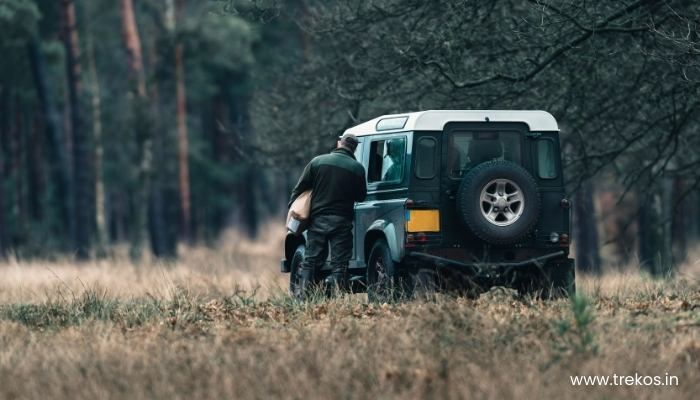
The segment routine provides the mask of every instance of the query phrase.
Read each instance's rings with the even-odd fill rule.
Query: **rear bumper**
[[[565,256],[565,252],[560,250],[541,256],[516,262],[481,262],[467,263],[421,252],[412,251],[407,253],[408,257],[430,261],[436,264],[437,268],[444,267],[454,267],[460,269],[469,274],[475,276],[491,274],[493,272],[506,272],[515,268],[532,266],[541,268],[549,260]]]

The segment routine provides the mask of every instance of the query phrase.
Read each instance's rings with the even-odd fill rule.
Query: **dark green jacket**
[[[338,148],[327,154],[315,157],[305,168],[297,184],[292,193],[289,207],[299,195],[307,190],[312,189],[311,212],[311,217],[322,215],[340,215],[352,220],[354,213],[354,203],[365,200],[366,190],[365,171],[361,164],[357,162],[352,152],[344,148]]]

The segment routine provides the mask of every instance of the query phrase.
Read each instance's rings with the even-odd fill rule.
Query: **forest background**
[[[165,259],[175,258],[182,246],[217,245],[226,229],[233,228],[261,241],[260,228],[267,220],[281,223],[289,192],[301,168],[312,156],[329,150],[343,129],[382,114],[430,109],[544,109],[560,121],[568,192],[574,203],[574,245],[579,269],[596,273],[605,265],[640,264],[653,275],[667,275],[683,261],[700,236],[700,3],[687,0],[652,0],[604,2],[543,1],[291,0],[216,1],[172,0],[0,0],[0,257],[30,259],[72,256],[78,261],[108,256],[119,246],[127,247],[134,261],[148,254]]]

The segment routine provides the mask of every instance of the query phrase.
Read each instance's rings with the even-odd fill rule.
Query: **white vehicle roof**
[[[531,131],[559,131],[558,125],[554,117],[546,111],[532,110],[429,110],[425,111],[399,114],[384,115],[350,128],[344,132],[358,136],[363,136],[403,131],[442,131],[448,122],[522,122],[528,125]]]

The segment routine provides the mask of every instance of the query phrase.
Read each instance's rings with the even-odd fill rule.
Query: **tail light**
[[[407,239],[406,237],[407,242],[415,243],[419,243],[418,244],[427,242],[428,239],[426,234],[423,232],[419,232],[417,233],[411,233],[407,234]]]
[[[570,238],[568,234],[560,234],[559,237],[559,241],[562,246],[568,245],[570,241]]]
[[[406,233],[406,240],[405,247],[410,248],[422,245],[425,245],[428,241],[428,236],[423,232],[419,232],[415,233]]]

